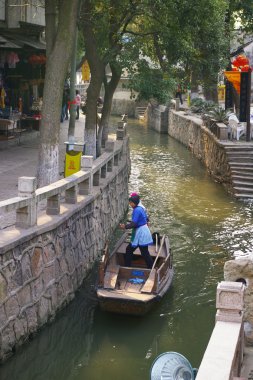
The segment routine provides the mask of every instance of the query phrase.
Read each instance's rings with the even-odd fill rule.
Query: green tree
[[[143,10],[143,5],[146,1],[134,0],[123,0],[119,1],[107,0],[103,1],[99,0],[86,0],[82,12],[82,24],[83,36],[85,43],[85,52],[90,66],[91,74],[91,79],[89,87],[87,91],[87,104],[85,132],[85,141],[87,141],[87,153],[96,157],[96,128],[97,118],[96,114],[97,108],[96,104],[103,82],[105,93],[102,114],[97,137],[98,147],[98,154],[102,145],[108,137],[108,127],[113,95],[121,77],[122,70],[127,64],[124,57],[130,56],[126,53],[126,43],[125,39],[127,28],[134,23],[136,18]],[[111,79],[106,74],[106,69],[109,67],[111,71]]]
[[[43,98],[42,118],[41,123],[38,168],[37,173],[38,185],[42,186],[53,182],[59,179],[59,144],[60,116],[64,83],[69,64],[73,44],[74,32],[76,25],[78,5],[79,1],[75,0],[71,1],[67,0],[46,0],[45,5],[46,27],[46,41],[47,45],[46,52],[47,57],[46,70]]]

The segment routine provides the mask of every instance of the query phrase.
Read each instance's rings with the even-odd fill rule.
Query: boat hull
[[[168,238],[164,235],[160,243],[149,246],[149,250],[150,254],[153,259],[153,267],[150,269],[146,267],[145,261],[138,249],[135,252],[135,259],[132,263],[132,267],[128,267],[124,266],[124,256],[127,244],[126,235],[124,234],[110,256],[107,249],[105,249],[100,263],[99,272],[99,277],[97,293],[98,301],[101,309],[110,312],[121,314],[140,316],[145,315],[165,294],[169,289],[171,285],[174,273],[172,262],[172,256]]]
[[[105,311],[120,314],[138,316],[142,316],[146,314],[150,311],[154,304],[158,302],[161,298],[160,296],[152,297],[152,299],[148,301],[144,301],[132,300],[122,299],[111,297],[102,297],[98,296],[99,305],[101,309]]]

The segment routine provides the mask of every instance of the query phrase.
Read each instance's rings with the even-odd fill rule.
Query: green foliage
[[[175,86],[175,81],[171,78],[164,75],[161,69],[157,68],[151,68],[145,60],[139,62],[135,70],[134,69],[130,75],[129,83],[127,87],[133,91],[138,92],[138,100],[149,100],[152,98],[156,100],[161,104],[165,104],[172,98]]]
[[[231,115],[231,111],[224,110],[223,108],[218,106],[208,112],[209,117],[217,122],[221,122],[225,123],[228,121],[228,117],[230,113]]]
[[[202,113],[204,108],[204,105],[205,101],[201,98],[194,98],[196,99],[192,99],[191,104],[191,108],[190,106],[191,112],[196,113]]]
[[[211,101],[207,101],[201,98],[196,98],[191,101],[191,106],[190,108],[193,113],[206,114],[207,114],[217,108],[218,106],[215,102]]]

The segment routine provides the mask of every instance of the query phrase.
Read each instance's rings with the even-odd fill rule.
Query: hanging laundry
[[[7,61],[9,69],[10,68],[16,68],[16,63],[18,63],[20,61],[18,55],[14,52],[10,52],[7,57]]]

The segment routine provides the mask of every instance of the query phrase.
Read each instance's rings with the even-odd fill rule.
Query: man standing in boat
[[[131,241],[126,248],[126,252],[124,257],[126,266],[131,267],[131,263],[133,258],[133,254],[135,250],[139,247],[141,254],[144,258],[148,268],[152,268],[153,261],[149,253],[148,246],[153,244],[152,236],[147,224],[148,220],[147,219],[147,215],[143,207],[139,206],[140,200],[139,195],[131,195],[128,202],[133,209],[132,216],[132,222],[125,224],[120,224],[120,229],[134,229],[134,233],[132,237]]]

